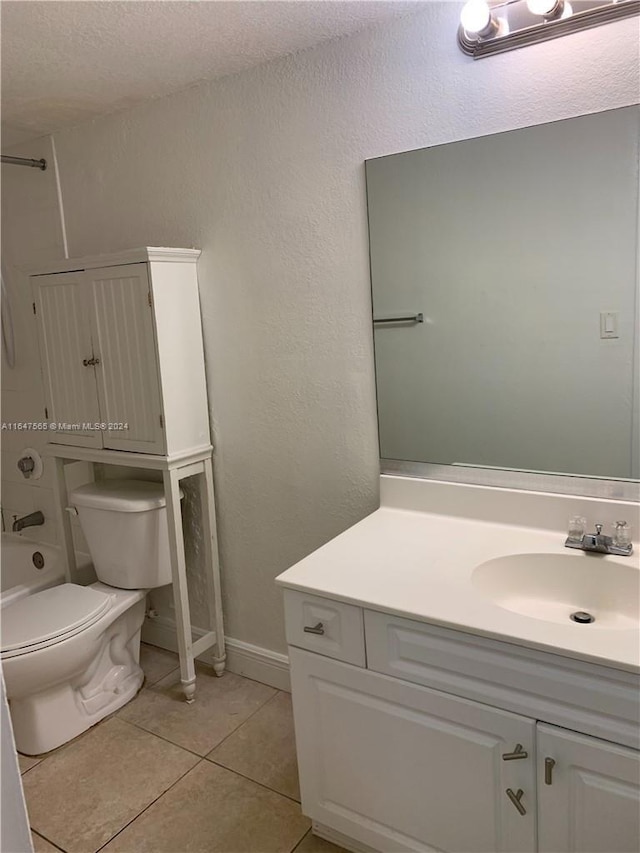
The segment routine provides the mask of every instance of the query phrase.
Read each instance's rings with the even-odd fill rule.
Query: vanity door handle
[[[304,626],[303,630],[307,633],[318,635],[324,635],[325,631],[324,632],[324,627],[322,622],[318,622],[315,626],[311,627],[312,626]]]
[[[99,365],[100,363],[100,359],[95,357],[90,358],[92,359],[83,359],[83,364],[85,367],[88,366],[92,366]]]
[[[556,763],[554,759],[547,757],[544,762],[544,779],[545,785],[552,785],[552,779],[553,769]]]
[[[521,788],[515,793],[511,788],[507,788],[506,793],[508,797],[513,804],[521,815],[526,815],[526,810],[521,801],[524,792]]]
[[[528,758],[528,752],[524,750],[522,744],[518,743],[514,748],[513,752],[507,753],[502,754],[502,759],[506,761],[522,759]]]

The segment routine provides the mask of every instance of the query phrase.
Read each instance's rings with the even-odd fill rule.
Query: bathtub
[[[64,582],[65,578],[62,559],[58,547],[32,541],[13,533],[2,533],[0,540],[0,607],[4,607],[20,598],[38,591]]]

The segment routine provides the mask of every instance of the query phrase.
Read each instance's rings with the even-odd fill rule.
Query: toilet
[[[1,609],[1,658],[17,749],[28,756],[47,752],[65,743],[127,703],[140,690],[144,677],[139,665],[140,633],[144,618],[146,590],[171,583],[168,531],[164,490],[161,484],[130,480],[103,480],[78,488],[70,493],[71,512],[76,510],[99,581],[88,586],[66,583],[29,595]]]

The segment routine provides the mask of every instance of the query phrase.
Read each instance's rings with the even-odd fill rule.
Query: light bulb
[[[546,19],[551,19],[561,17],[567,17],[564,0],[527,0],[527,6],[530,12],[536,16],[540,16]],[[569,7],[568,11],[571,15],[571,8]]]
[[[543,16],[547,15],[552,12],[557,4],[557,0],[527,0],[527,7],[532,14]]]
[[[490,9],[485,0],[470,0],[465,5],[462,10],[460,18],[461,25],[465,32],[471,35],[482,35],[492,31],[492,18]]]

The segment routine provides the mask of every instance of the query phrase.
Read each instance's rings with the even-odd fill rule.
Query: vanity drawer
[[[639,679],[635,674],[517,645],[374,611],[364,610],[367,667],[374,671],[538,719],[579,732],[635,748],[639,747]]]
[[[287,643],[291,645],[362,667],[366,666],[364,638],[363,612],[361,608],[351,605],[296,591],[285,590],[285,615]]]

